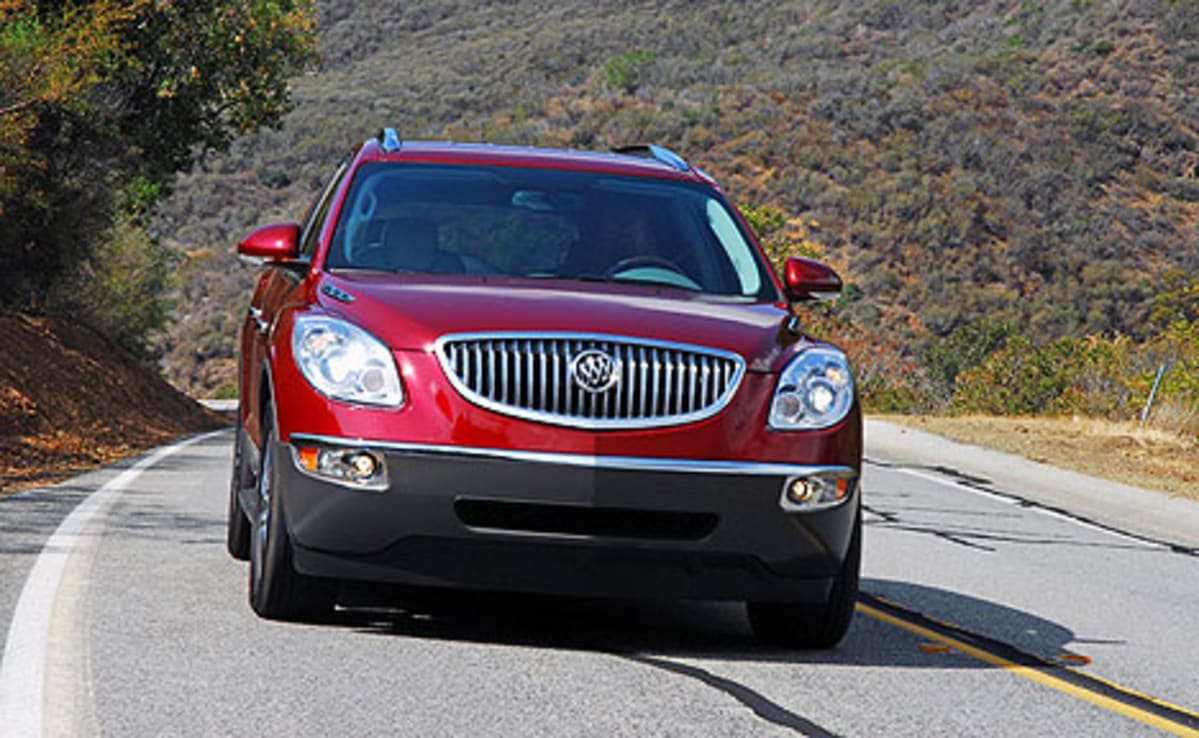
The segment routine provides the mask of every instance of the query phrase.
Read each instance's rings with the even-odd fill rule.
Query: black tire
[[[333,615],[337,592],[337,581],[307,576],[295,571],[292,561],[292,550],[279,498],[279,453],[276,433],[270,422],[270,410],[264,413],[264,438],[258,478],[259,502],[250,533],[249,602],[254,612],[268,620],[325,622]]]
[[[233,462],[230,484],[226,531],[226,544],[228,553],[235,559],[241,561],[248,561],[250,557],[250,523],[240,504],[238,495],[241,488],[246,485],[250,477],[246,470],[242,450],[242,428],[239,420],[235,432]]]
[[[754,602],[748,603],[747,608],[751,625],[756,638],[765,643],[803,649],[828,649],[838,644],[848,630],[853,614],[859,586],[861,553],[861,522],[860,513],[855,520],[849,550],[831,589],[829,600],[821,604]]]

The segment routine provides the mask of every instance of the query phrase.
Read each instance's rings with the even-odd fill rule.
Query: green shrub
[[[1058,397],[1068,384],[1068,380],[1063,374],[1058,352],[1034,347],[1025,336],[1013,336],[1006,341],[1004,347],[991,354],[976,367],[958,374],[954,395],[954,408],[962,412],[1002,415],[1036,414],[1045,412],[1049,404]]]
[[[860,401],[865,412],[870,413],[895,414],[911,414],[927,412],[932,406],[928,395],[901,377],[888,377],[884,378],[873,378],[860,384],[858,388]]]
[[[609,89],[630,94],[636,91],[642,80],[642,76],[655,59],[655,55],[651,52],[644,50],[634,50],[605,60],[603,64],[604,82]]]
[[[1134,409],[1139,411],[1148,399],[1159,368],[1165,366],[1165,372],[1155,400],[1154,408],[1172,407],[1172,421],[1164,424],[1174,430],[1192,435],[1199,434],[1199,321],[1176,321],[1151,341],[1138,349],[1144,354],[1142,371],[1129,378],[1128,386],[1135,403]]]
[[[945,339],[933,344],[924,354],[923,360],[934,380],[942,384],[951,395],[959,373],[973,369],[981,364],[992,354],[1003,346],[1016,331],[1011,322],[984,317],[956,327]]]
[[[959,374],[954,396],[954,407],[960,411],[1004,415],[1025,415],[1079,413],[1094,415],[1110,414],[1123,406],[1127,399],[1119,381],[1120,370],[1125,362],[1127,340],[1106,341],[1099,339],[1061,339],[1038,347],[1026,336],[1016,335],[1008,338],[1002,348],[989,355],[976,367]]]
[[[55,296],[55,301],[76,313],[85,321],[103,332],[131,351],[144,357],[149,355],[151,343],[155,333],[164,329],[171,306],[166,297],[179,263],[179,254],[152,238],[140,227],[124,219],[112,228],[108,238],[103,240]]]
[[[1011,335],[1002,347],[986,356],[977,366],[959,373],[952,403],[954,411],[1003,415],[1073,414],[1122,420],[1136,419],[1147,400],[1160,367],[1168,368],[1158,392],[1158,401],[1172,404],[1175,429],[1192,433],[1199,429],[1199,322],[1179,321],[1151,340],[1137,344],[1124,335],[1111,338],[1091,336],[1078,339],[1062,339],[1036,347],[1026,335]]]
[[[775,269],[781,272],[783,262],[790,256],[800,256],[819,260],[822,256],[816,244],[803,238],[794,238],[788,231],[788,223],[786,215],[781,209],[770,205],[755,206],[751,205],[740,205],[739,210],[762,246]]]

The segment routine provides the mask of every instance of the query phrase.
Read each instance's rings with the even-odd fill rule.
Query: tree
[[[79,96],[103,80],[107,60],[121,53],[121,44],[118,26],[131,20],[142,3],[126,3],[98,2],[83,6],[67,6],[57,13],[41,13],[36,3],[20,0],[0,0],[0,122],[0,138],[7,152],[24,143],[33,112],[38,105],[63,104]]]
[[[90,216],[104,209],[105,191],[81,186],[81,179],[96,173],[81,169],[68,174],[58,170],[64,159],[54,156],[49,141],[70,128],[70,121],[86,118],[86,100],[106,78],[111,60],[120,56],[124,48],[118,27],[130,21],[137,9],[105,1],[47,12],[26,0],[0,0],[0,253],[0,300],[21,300],[40,284],[35,275],[60,272],[83,252],[77,239],[51,238],[39,243],[35,234],[57,231],[63,233],[91,231],[96,224]],[[62,212],[68,203],[75,204],[70,213]]]
[[[174,176],[207,152],[226,149],[235,135],[262,126],[278,126],[289,107],[287,80],[316,60],[315,15],[311,1],[241,0],[44,2],[0,0],[0,216],[0,305],[38,301],[96,251],[118,220],[137,227],[147,211],[169,188]]]

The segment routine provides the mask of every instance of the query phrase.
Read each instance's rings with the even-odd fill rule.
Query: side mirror
[[[841,293],[843,286],[841,278],[827,265],[813,260],[799,257],[790,257],[785,260],[784,271],[784,283],[787,299],[793,302],[833,298]]]
[[[294,259],[299,256],[299,244],[300,226],[294,223],[270,225],[257,229],[238,244],[238,256],[258,261],[276,262]]]

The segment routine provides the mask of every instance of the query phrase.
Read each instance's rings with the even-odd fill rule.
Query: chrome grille
[[[745,361],[734,353],[705,347],[616,336],[576,334],[532,334],[494,333],[444,336],[436,344],[438,359],[452,384],[469,402],[501,413],[553,424],[593,429],[648,428],[687,423],[710,417],[725,407],[734,394],[744,372]],[[596,360],[601,372],[607,367],[616,373],[615,381],[607,374],[607,389],[586,389],[573,367],[586,354],[594,355],[598,350],[613,361]]]

